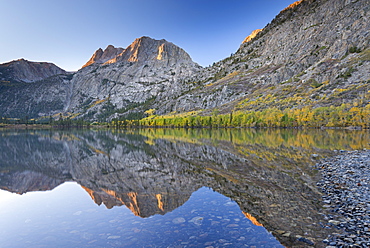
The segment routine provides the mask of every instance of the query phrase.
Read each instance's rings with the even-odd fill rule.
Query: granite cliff
[[[100,47],[95,53],[94,53],[90,59],[82,68],[94,64],[101,64],[106,62],[114,58],[123,51],[123,48],[115,48],[114,46],[110,45],[103,51]]]
[[[138,38],[126,48],[117,48],[110,45],[104,50],[98,49],[87,63],[75,74],[54,75],[64,71],[53,70],[54,74],[42,73],[31,74],[18,72],[6,74],[3,68],[8,68],[7,63],[0,66],[1,89],[0,115],[11,117],[37,117],[61,114],[65,117],[104,121],[122,117],[141,118],[144,112],[154,108],[157,114],[162,114],[197,111],[206,116],[216,109],[220,114],[238,110],[259,110],[267,108],[289,109],[306,107],[315,108],[323,106],[339,106],[344,103],[363,107],[369,103],[370,57],[369,39],[370,21],[370,0],[351,1],[301,0],[283,10],[265,27],[255,31],[244,40],[235,54],[206,68],[197,65],[184,50],[165,40],[157,40],[147,37]],[[25,84],[31,82],[34,86]]]

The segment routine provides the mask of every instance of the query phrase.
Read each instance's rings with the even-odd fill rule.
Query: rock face
[[[252,33],[244,39],[243,43],[242,41],[243,44],[249,42],[254,39],[257,35],[259,33],[264,29],[258,29],[253,31],[252,32]]]
[[[174,65],[183,62],[187,62],[192,61],[190,57],[184,50],[165,40],[155,40],[149,37],[144,36],[137,39],[117,56],[106,62],[106,64],[110,64],[120,62],[132,62],[149,63],[159,61],[164,61],[169,64],[173,64]]]
[[[70,95],[70,83],[71,75],[62,75],[56,75],[36,82],[30,83],[7,81],[0,82],[0,116],[5,117],[14,117],[23,118],[48,117],[63,112],[67,101]]]
[[[21,59],[0,65],[0,80],[5,81],[12,81],[12,80],[24,82],[33,82],[45,79],[52,76],[59,74],[67,74],[64,70],[51,63],[41,62],[33,62]]]
[[[115,48],[114,46],[110,45],[103,51],[100,47],[97,51],[96,51],[90,59],[82,68],[94,64],[101,64],[106,62],[114,58],[121,53],[124,49],[122,48]]]

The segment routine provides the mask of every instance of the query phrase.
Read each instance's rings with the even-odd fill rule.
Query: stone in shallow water
[[[313,246],[314,244],[315,246],[314,242],[313,242],[310,240],[303,237],[298,238],[297,240],[308,244]]]
[[[185,222],[185,219],[181,217],[178,217],[174,219],[171,221],[175,224],[180,224]]]
[[[192,218],[189,222],[194,223],[194,224],[199,226],[202,225],[203,219],[203,217],[196,217]]]
[[[235,204],[235,203],[230,201],[230,202],[225,203],[224,205],[227,206],[234,206]]]
[[[341,223],[339,221],[333,220],[329,220],[329,223],[331,223],[335,225],[339,225]]]
[[[236,224],[230,224],[225,227],[230,227],[230,228],[234,227],[238,227],[240,225]]]
[[[108,239],[118,239],[122,236],[109,236]]]

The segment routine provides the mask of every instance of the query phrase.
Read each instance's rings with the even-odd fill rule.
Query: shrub
[[[318,83],[315,79],[312,78],[308,80],[308,83],[310,83],[310,86],[314,88],[318,88],[323,85],[322,83]]]
[[[361,51],[361,49],[355,46],[354,47],[350,47],[349,49],[349,53],[360,53]]]

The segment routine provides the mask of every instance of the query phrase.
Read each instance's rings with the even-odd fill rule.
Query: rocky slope
[[[64,111],[65,103],[68,96],[68,91],[71,74],[51,63],[41,62],[33,62],[22,59],[0,65],[0,117],[8,117],[29,118],[43,116],[48,116],[59,113]]]
[[[0,116],[10,118],[8,117],[27,118],[44,117],[48,118],[51,116],[64,112],[65,108],[65,104],[69,98],[70,92],[70,83],[71,75],[62,74],[46,78],[46,79],[31,83],[8,81],[4,82],[0,82]]]
[[[236,53],[210,67],[204,68],[193,74],[187,74],[187,82],[195,82],[186,87],[182,84],[173,84],[169,93],[164,86],[165,96],[156,91],[157,85],[150,87],[152,100],[148,106],[133,111],[139,111],[151,108],[156,109],[156,114],[166,114],[172,112],[183,112],[204,110],[203,114],[208,114],[216,109],[222,113],[241,110],[258,110],[275,107],[280,109],[309,107],[314,108],[322,106],[339,106],[344,103],[360,106],[366,106],[370,99],[369,87],[370,73],[369,21],[370,13],[368,0],[352,1],[317,1],[305,0],[294,3],[282,11],[272,22],[262,29],[255,31],[245,39]],[[130,106],[135,98],[150,99],[142,93],[133,95],[126,106]],[[124,58],[134,60],[131,53]],[[118,108],[126,105],[115,102]],[[140,89],[139,92],[144,92],[148,89]]]
[[[251,36],[247,37],[235,54],[202,71],[203,87],[164,105],[157,106],[166,111],[186,111],[217,108],[224,112],[243,109],[262,109],[268,107],[288,108],[308,106],[313,107],[333,105],[337,106],[343,103],[359,102],[365,105],[369,102],[370,58],[369,38],[370,34],[370,0],[348,1],[304,0],[292,5],[281,12],[273,21],[260,31],[253,32]]]

